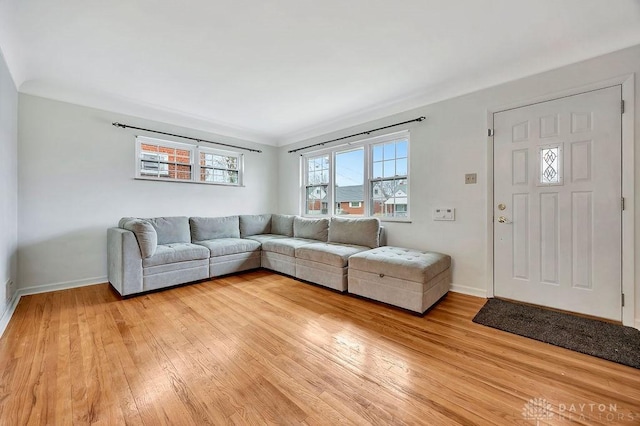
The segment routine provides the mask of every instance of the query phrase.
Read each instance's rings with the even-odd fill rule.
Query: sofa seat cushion
[[[194,242],[197,244],[207,248],[210,252],[210,256],[213,257],[237,254],[258,251],[260,250],[260,243],[254,240],[237,238],[220,238],[211,240]]]
[[[295,251],[297,247],[299,247],[310,244],[317,243],[317,240],[297,238],[276,238],[265,241],[262,245],[262,250],[264,251],[277,253],[292,257],[295,257]]]
[[[317,262],[340,268],[347,266],[349,257],[355,254],[369,250],[371,248],[364,246],[339,244],[331,243],[315,243],[296,248],[295,253],[296,258]]]
[[[270,240],[271,239],[278,239],[287,238],[287,237],[283,235],[273,234],[258,234],[260,235],[255,235],[244,237],[244,238],[256,241],[262,244],[266,241]]]
[[[209,250],[203,246],[189,243],[172,243],[170,244],[158,245],[153,256],[142,260],[143,267],[148,267],[172,263],[196,260],[207,259],[209,258]]]
[[[349,268],[352,269],[377,274],[381,277],[386,276],[422,283],[427,282],[450,267],[451,261],[450,256],[435,252],[426,252],[404,248],[388,246],[384,246],[369,251],[357,254],[350,259]]]

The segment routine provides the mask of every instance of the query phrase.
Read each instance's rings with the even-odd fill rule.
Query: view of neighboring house
[[[373,205],[374,215],[385,217],[407,217],[408,193],[407,185],[405,180],[398,181],[381,181],[373,185]]]
[[[383,181],[374,183],[372,187],[372,207],[374,216],[387,217],[407,217],[407,185],[405,180],[398,181]],[[335,188],[335,215],[365,215],[364,190],[364,185],[352,185],[350,186],[339,186]],[[325,186],[316,186],[311,189],[312,192],[308,195],[307,214],[329,214],[328,209],[327,191]]]
[[[306,214],[328,214],[328,205],[326,185],[321,186],[315,186],[308,189],[307,199]]]
[[[142,143],[140,149],[141,166],[140,171],[141,175],[164,177],[175,179],[187,180],[191,178],[191,173],[190,154],[188,150],[173,148],[146,143]]]
[[[350,186],[336,187],[335,199],[336,207],[335,215],[364,215],[364,190],[363,185]]]

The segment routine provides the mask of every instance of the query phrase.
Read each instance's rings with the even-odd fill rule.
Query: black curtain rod
[[[323,146],[326,144],[338,141],[357,136],[364,135],[368,135],[373,132],[385,129],[402,125],[414,122],[420,122],[426,119],[425,115],[414,119],[397,123],[390,125],[358,133],[346,136],[315,144],[300,148],[289,150],[288,153],[293,153],[310,148],[318,146]]]
[[[197,142],[202,142],[214,144],[237,149],[245,150],[247,151],[260,153],[263,151],[230,144],[205,140],[176,134],[137,127],[119,123],[117,122],[113,122],[112,125],[116,127],[124,128],[128,128],[145,131],[170,136],[186,139],[193,140]]]

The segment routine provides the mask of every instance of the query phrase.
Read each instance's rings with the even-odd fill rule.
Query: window
[[[330,215],[371,216],[379,217],[383,220],[409,220],[409,132],[405,131],[389,135],[373,138],[344,146],[331,148],[302,156],[304,175],[303,211],[304,215]],[[333,211],[328,210],[333,205]]]
[[[364,180],[365,174],[364,170],[365,166],[364,162],[365,154],[364,147],[359,147],[361,148],[344,150],[334,153],[335,174],[334,185],[334,194],[336,202],[341,204],[339,208],[334,211],[334,215],[364,216],[364,210],[362,207],[362,200],[364,200]]]
[[[140,173],[144,175],[155,176],[169,176],[169,172],[168,165],[169,155],[165,153],[151,152],[151,146],[147,145],[143,145],[143,150],[141,154],[141,168]]]
[[[385,217],[408,217],[408,138],[374,144],[371,146],[372,156],[371,188],[372,188],[370,205],[371,215]]]
[[[218,150],[193,145],[142,137],[137,137],[136,142],[136,178],[213,184],[236,185],[241,185],[242,177],[243,154]]]
[[[208,151],[200,150],[200,181],[213,183],[238,184],[239,178],[239,168],[240,160],[238,154],[227,155],[207,150]]]
[[[182,147],[174,145],[167,145],[149,140],[140,140],[140,137],[138,142],[139,156],[139,172],[141,176],[175,180],[191,180],[192,166],[190,147]]]
[[[330,159],[329,155],[322,155],[320,156],[307,158],[306,177],[305,176],[306,188],[305,207],[304,212],[308,215],[327,215],[329,198],[328,196],[329,182]]]
[[[539,171],[538,186],[547,185],[551,186],[556,185],[563,185],[563,180],[562,165],[563,161],[562,156],[562,144],[553,144],[539,147],[539,153],[538,157],[539,167]]]

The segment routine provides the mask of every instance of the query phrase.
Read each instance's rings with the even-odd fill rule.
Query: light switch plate
[[[455,209],[453,208],[435,208],[433,212],[433,220],[438,221],[454,221],[455,219]]]

